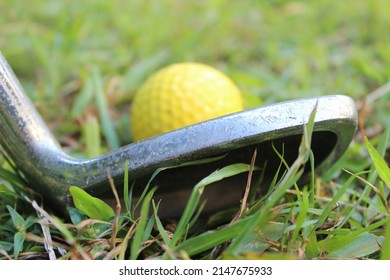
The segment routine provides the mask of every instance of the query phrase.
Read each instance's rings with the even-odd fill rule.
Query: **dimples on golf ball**
[[[238,111],[243,110],[243,103],[241,93],[235,84],[225,75],[212,67],[198,63],[178,63],[166,67],[158,71],[153,75],[144,83],[136,94],[132,103],[131,116],[131,127],[133,139],[136,141],[186,126],[203,121]]]

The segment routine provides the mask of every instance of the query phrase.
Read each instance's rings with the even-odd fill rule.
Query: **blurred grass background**
[[[157,1],[47,1],[39,0],[32,2],[5,0],[0,2],[0,48],[45,119],[55,130],[58,137],[77,132],[80,126],[75,126],[75,121],[85,117],[86,109],[92,110],[75,97],[88,90],[88,80],[91,75],[91,66],[100,69],[111,113],[120,119],[118,123],[122,144],[131,141],[126,132],[123,104],[130,101],[135,90],[152,71],[166,64],[181,61],[198,61],[215,66],[230,76],[242,90],[245,96],[247,108],[260,105],[262,100],[267,103],[296,98],[329,94],[344,94],[360,99],[389,80],[390,66],[390,36],[388,32],[390,21],[387,12],[390,8],[390,3],[385,0],[363,1],[283,1],[179,1],[175,0]],[[388,114],[376,114],[389,125]],[[381,113],[389,110],[388,105],[380,105]],[[61,139],[65,142],[71,139]]]
[[[235,81],[244,94],[246,108],[297,98],[330,94],[345,94],[354,98],[360,109],[360,120],[374,145],[379,145],[381,153],[388,164],[390,143],[386,135],[382,137],[383,130],[390,127],[390,97],[389,93],[390,69],[390,16],[390,2],[386,0],[356,1],[349,0],[339,1],[288,1],[284,0],[266,1],[225,1],[221,0],[195,1],[166,0],[162,1],[111,1],[41,0],[29,1],[1,0],[0,5],[0,49],[50,128],[67,151],[79,157],[95,156],[115,147],[131,142],[128,115],[133,94],[148,75],[166,64],[182,61],[199,61],[213,66],[224,72]],[[383,236],[383,229],[375,222],[388,220],[388,211],[365,183],[354,182],[348,190],[340,187],[349,177],[341,168],[342,166],[353,172],[369,171],[375,173],[361,137],[357,137],[343,160],[327,173],[322,181],[316,185],[316,212],[328,209],[337,217],[330,216],[341,243],[356,242],[350,236],[340,237],[351,229],[366,235],[359,235],[359,250],[353,257],[365,256],[374,252],[373,258],[379,258],[378,249],[361,252],[368,247],[373,248],[365,239],[369,233],[370,242],[378,242],[371,236]],[[282,237],[280,250],[286,252],[303,249],[307,241],[303,238],[298,246],[287,237]],[[1,207],[0,218],[7,221],[7,235],[12,227],[7,208]],[[344,208],[334,210],[329,198],[339,194]],[[379,182],[380,195],[388,196],[388,190]],[[105,130],[102,119],[109,120],[113,127]],[[0,167],[9,168],[4,160],[0,155]],[[316,238],[306,232],[312,244],[316,245]],[[291,218],[293,222],[298,214],[291,210]],[[332,234],[320,228],[319,235]],[[322,253],[314,252],[311,257],[322,257]],[[10,231],[6,238],[12,240],[14,232]],[[298,191],[296,205],[300,206],[300,195]],[[366,175],[375,183],[375,176]],[[363,106],[366,96],[370,101]],[[335,257],[351,256],[344,253]],[[340,226],[338,220],[345,216]],[[283,248],[284,243],[293,248]],[[348,224],[348,229],[341,226]]]

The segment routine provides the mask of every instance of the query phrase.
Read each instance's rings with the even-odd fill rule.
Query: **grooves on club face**
[[[319,171],[335,161],[345,151],[353,137],[356,127],[356,110],[352,99],[345,96],[327,96],[295,100],[261,107],[236,113],[187,127],[125,146],[96,158],[83,160],[73,158],[65,154],[26,95],[5,59],[0,52],[0,144],[33,188],[44,198],[45,203],[55,209],[59,214],[64,214],[66,205],[71,205],[69,186],[77,186],[96,196],[105,196],[111,192],[107,174],[110,173],[118,190],[122,189],[123,175],[126,162],[128,163],[130,180],[139,179],[134,191],[139,194],[145,186],[144,182],[157,168],[177,165],[191,161],[223,154],[229,152],[228,157],[209,165],[201,165],[164,171],[156,178],[159,189],[157,195],[173,197],[176,203],[166,202],[167,215],[180,213],[186,197],[198,179],[206,176],[217,168],[240,161],[249,161],[254,148],[259,148],[258,157],[260,166],[267,160],[266,178],[263,185],[266,190],[268,180],[275,175],[274,168],[280,162],[273,150],[271,142],[278,146],[283,144],[286,157],[290,160],[296,156],[304,125],[307,121],[314,106],[318,103],[312,146]],[[205,193],[205,197],[209,197],[209,211],[239,201],[242,190],[242,184],[234,183],[240,176],[229,181],[223,180],[220,188],[209,188],[210,194]]]

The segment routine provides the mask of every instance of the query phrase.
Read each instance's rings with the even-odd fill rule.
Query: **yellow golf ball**
[[[243,102],[241,94],[236,85],[225,75],[213,67],[198,63],[178,63],[166,67],[158,71],[145,82],[136,93],[133,100],[130,116],[132,136],[134,141],[140,140],[199,122],[242,110],[243,108]]]

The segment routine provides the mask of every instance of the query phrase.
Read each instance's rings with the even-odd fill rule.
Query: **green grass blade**
[[[294,242],[297,238],[300,231],[307,217],[308,210],[309,206],[309,195],[307,190],[306,187],[303,191],[302,195],[302,199],[300,202],[300,206],[301,210],[297,218],[296,222],[296,226],[294,230],[292,235],[291,242]]]
[[[350,219],[361,203],[365,201],[369,201],[370,200],[370,196],[372,189],[370,186],[366,185],[362,192],[360,190],[358,200],[354,202],[354,204],[349,211],[346,212],[345,215],[339,225],[340,225],[340,227],[344,225],[348,222],[351,222]],[[363,172],[362,172],[358,174],[365,173]]]
[[[149,238],[153,229],[153,228],[155,224],[155,219],[154,215],[151,215],[145,228],[144,231],[142,238],[142,243],[146,242]]]
[[[153,205],[154,216],[156,223],[157,228],[165,244],[169,244],[171,240],[166,231],[159,217],[158,216],[157,212],[157,207],[154,202],[155,201],[152,201]]]
[[[84,220],[88,218],[87,217],[84,212],[76,208],[72,207],[67,207],[67,212],[71,221],[73,225],[77,225]]]
[[[180,243],[175,249],[177,252],[184,251],[189,255],[194,255],[203,252],[212,248],[218,245],[228,241],[240,234],[241,234],[243,228],[250,222],[250,218],[245,218],[232,224],[230,224],[222,228],[215,230],[206,232],[195,237],[186,240]]]
[[[354,174],[356,175],[350,177],[343,185],[334,196],[331,201],[327,204],[318,220],[317,224],[313,228],[310,234],[313,234],[315,230],[321,226],[325,221],[328,217],[332,210],[336,204],[341,198],[350,186],[352,182],[356,179],[357,174]]]
[[[14,245],[14,250],[13,254],[15,259],[16,259],[21,251],[22,251],[24,242],[25,240],[26,233],[24,232],[19,231],[15,233],[14,238],[14,242],[13,247]]]
[[[310,259],[317,258],[319,254],[317,237],[315,234],[308,236],[308,242],[305,248],[305,253],[308,259]]]
[[[371,232],[380,228],[384,226],[386,223],[387,222],[386,219],[385,219],[377,222],[369,225],[369,226],[359,229],[356,230],[351,233],[353,235],[358,235],[365,232]]]
[[[299,154],[301,155],[305,155],[306,159],[306,162],[309,158],[311,151],[311,145],[312,135],[314,128],[314,122],[315,116],[317,112],[318,103],[316,103],[309,117],[309,119],[306,125],[304,125],[304,134],[302,138],[302,142],[299,148]]]
[[[21,187],[25,185],[26,183],[23,179],[14,173],[10,171],[0,167],[0,178],[1,178],[10,183],[19,187]],[[0,148],[1,150],[1,146]]]
[[[80,188],[76,187],[70,187],[69,190],[72,196],[75,207],[83,212],[88,216],[93,219],[106,220],[114,216],[115,216],[115,212],[110,206],[100,199],[94,197],[90,195],[86,192]]]
[[[331,230],[319,231],[318,234],[327,234],[330,236],[326,239],[318,242],[318,246],[321,250],[323,255],[325,255],[330,258],[354,258],[363,257],[376,252],[380,250],[384,241],[384,237],[372,233],[385,225],[388,220],[381,220],[366,227],[362,227],[356,230],[352,231],[350,229],[338,228]]]
[[[310,208],[314,208],[315,198],[315,192],[316,194],[315,185],[315,163],[314,154],[311,150],[310,157],[310,161],[311,173],[310,180],[309,199],[309,206]]]
[[[384,260],[390,260],[390,218],[387,218],[387,221],[385,233],[385,239],[384,243],[382,247],[381,259]]]
[[[149,191],[151,182],[155,179],[154,178],[164,169],[157,169],[152,175],[149,180],[142,192],[140,196],[137,201],[133,207],[132,212],[135,213],[137,208],[138,208],[141,203],[143,202]],[[136,182],[134,182],[133,187],[135,183]],[[132,194],[132,191],[131,192]]]
[[[84,85],[80,92],[75,99],[70,114],[73,119],[81,117],[87,110],[88,106],[92,103],[94,95],[93,80],[89,75],[84,81]]]
[[[143,241],[145,238],[145,233],[148,234],[150,233],[147,230],[147,226],[149,223],[150,218],[149,217],[149,212],[151,200],[153,195],[156,190],[156,188],[152,188],[148,193],[143,201],[141,209],[140,216],[136,229],[133,240],[131,244],[130,254],[130,258],[133,260],[137,259],[139,254],[142,247]]]
[[[256,227],[253,232],[245,241],[241,243],[241,247],[236,255],[239,258],[248,254],[262,254],[271,247],[280,247],[282,242],[282,238],[286,235],[286,223],[284,222],[269,221],[260,227]],[[235,257],[225,251],[223,254],[223,258]],[[280,243],[277,245],[275,244]]]
[[[170,246],[174,247],[184,235],[186,229],[188,224],[191,220],[194,214],[199,203],[199,201],[205,187],[210,184],[221,180],[225,178],[233,176],[250,170],[250,165],[240,163],[227,166],[210,174],[210,175],[201,180],[194,188],[191,194],[183,213],[181,218],[178,224],[174,235],[170,244]]]
[[[11,207],[7,205],[7,209],[10,214],[12,221],[16,229],[20,229],[24,226],[25,222],[25,220],[16,210]]]
[[[375,167],[378,172],[380,178],[384,181],[386,185],[390,188],[390,169],[384,159],[372,145],[369,141],[367,137],[365,139],[367,149],[369,153]]]
[[[119,139],[115,130],[115,125],[111,120],[110,115],[108,110],[108,106],[103,88],[103,84],[101,75],[99,69],[96,67],[94,67],[92,72],[93,78],[93,83],[95,92],[96,102],[97,108],[99,112],[99,116],[104,135],[111,149],[115,149],[119,148],[120,144]]]
[[[126,211],[130,211],[131,198],[129,195],[129,181],[128,161],[126,161],[124,169],[124,175],[123,192],[123,198],[125,206]]]
[[[100,128],[98,120],[94,116],[90,115],[89,114],[86,121],[83,125],[83,131],[86,143],[87,155],[89,158],[93,158],[99,156],[101,153],[100,149],[101,145],[100,140]]]
[[[366,232],[364,232],[358,235],[348,235],[334,236],[326,240],[326,242],[321,242],[324,246],[322,249],[322,251],[326,252],[326,258],[355,258],[364,257],[380,250],[382,244],[384,239],[383,237],[379,237],[373,234]]]

